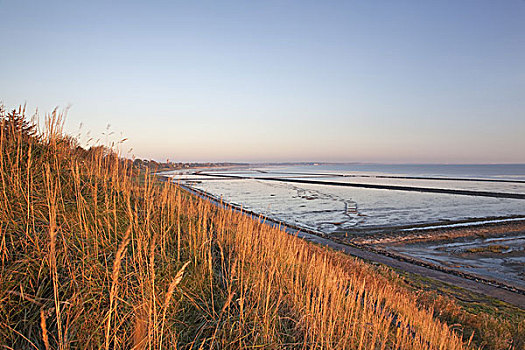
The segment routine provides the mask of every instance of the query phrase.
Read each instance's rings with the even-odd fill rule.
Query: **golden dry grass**
[[[47,120],[44,130],[32,134],[30,124],[18,124],[3,113],[0,138],[0,171],[1,177],[0,210],[0,344],[7,348],[68,349],[72,348],[139,349],[165,348],[202,349],[294,348],[299,349],[463,349],[468,347],[450,327],[433,316],[433,311],[418,304],[413,293],[393,282],[387,273],[355,259],[311,244],[231,210],[218,208],[210,203],[185,193],[174,184],[161,183],[147,174],[139,176],[127,161],[101,147],[86,151],[62,134],[60,115],[55,111]]]

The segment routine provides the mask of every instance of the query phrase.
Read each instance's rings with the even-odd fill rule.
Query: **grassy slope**
[[[186,194],[173,184],[160,184],[147,175],[141,177],[125,162],[101,149],[88,151],[75,147],[74,142],[61,134],[59,118],[55,115],[48,119],[46,130],[36,137],[16,123],[9,123],[2,111],[0,172],[1,176],[0,211],[0,344],[10,348],[184,348],[250,348],[255,346],[268,348],[407,349],[461,349],[467,347],[456,333],[436,317],[428,297],[423,303],[419,294],[406,288],[395,273],[310,244],[234,212],[217,208],[207,202]]]

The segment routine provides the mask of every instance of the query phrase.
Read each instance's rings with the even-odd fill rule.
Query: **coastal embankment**
[[[206,199],[218,206],[241,212],[251,218],[259,220],[271,226],[277,226],[292,235],[297,236],[311,242],[337,250],[364,260],[382,264],[393,268],[431,278],[461,288],[498,299],[525,309],[525,290],[499,280],[485,278],[462,272],[395,253],[383,248],[366,245],[359,245],[346,240],[346,242],[336,236],[332,237],[324,234],[271,219],[233,204],[223,202],[222,200],[204,191],[180,184],[178,185],[190,193]],[[166,181],[171,181],[170,177],[165,177]]]
[[[522,345],[524,319],[522,311],[503,302],[495,307],[475,304],[476,312],[459,301],[418,286],[392,270],[298,238],[301,233],[283,232],[277,223],[268,226],[262,218],[249,217],[231,208],[190,193],[169,181],[163,181],[107,147],[96,146],[85,149],[73,138],[62,133],[61,116],[55,112],[47,117],[43,132],[24,116],[23,108],[6,113],[0,108],[0,345],[9,349],[66,349],[82,347],[88,349],[204,348],[217,349],[291,348],[332,349],[467,349],[473,346],[505,350],[508,344]]]

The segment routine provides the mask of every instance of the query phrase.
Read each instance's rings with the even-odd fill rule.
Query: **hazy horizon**
[[[144,160],[160,162],[165,162],[167,161],[175,163],[213,163],[217,164],[224,163],[238,164],[242,165],[246,164],[251,165],[271,165],[306,164],[329,165],[381,165],[404,166],[483,166],[514,166],[525,167],[525,163],[420,163],[398,162],[378,162],[356,161],[324,161],[308,160],[296,161],[292,160],[286,161],[274,161],[270,160],[266,161],[262,160],[261,161],[239,160],[193,160],[189,159],[183,160],[177,160],[154,158],[145,158],[135,157]]]
[[[525,164],[525,1],[494,1],[312,2],[308,1],[222,2],[126,2],[26,1],[0,1],[0,38],[3,48],[0,58],[0,100],[10,109],[27,102],[29,115],[38,107],[40,114],[71,105],[65,131],[77,135],[82,122],[81,134],[103,139],[108,123],[115,139],[127,137],[123,152],[145,159],[205,162],[317,162],[407,164]]]

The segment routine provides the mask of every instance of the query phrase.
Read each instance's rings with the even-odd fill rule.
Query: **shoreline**
[[[194,195],[210,201],[214,204],[240,212],[254,219],[260,220],[272,226],[277,226],[290,234],[314,243],[332,248],[361,259],[367,260],[374,263],[379,263],[397,269],[427,277],[477,293],[501,300],[525,310],[525,290],[501,281],[490,279],[440,266],[397,254],[368,245],[353,243],[334,236],[299,227],[266,217],[261,214],[244,209],[240,206],[225,202],[221,199],[204,191],[174,182],[182,189]],[[174,181],[168,176],[159,176],[165,181]]]

